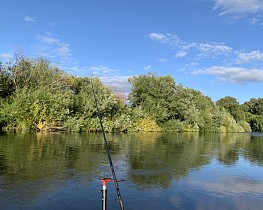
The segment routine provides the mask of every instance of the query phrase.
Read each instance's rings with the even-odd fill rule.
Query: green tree
[[[262,132],[263,130],[263,98],[251,98],[250,100],[246,102],[242,105],[242,109],[245,111],[246,115],[246,121],[249,122],[252,131],[257,132]]]
[[[136,76],[129,78],[129,82],[132,86],[132,90],[128,97],[132,107],[141,107],[144,112],[159,123],[160,123],[168,119],[172,119],[174,114],[173,109],[173,102],[175,94],[175,81],[173,77],[169,76],[158,76],[152,73],[149,73],[145,75]]]
[[[1,62],[0,63],[0,98],[4,98],[10,95],[14,92],[14,86],[12,82],[9,78],[9,76],[8,71],[7,73],[5,66],[4,68]]]
[[[245,119],[245,115],[241,108],[236,98],[228,96],[222,98],[217,101],[216,100],[216,105],[220,107],[221,108],[223,108],[233,116],[236,121],[241,121]]]

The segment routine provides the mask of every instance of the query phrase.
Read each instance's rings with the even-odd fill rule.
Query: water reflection
[[[126,202],[126,209],[202,209],[205,203],[209,206],[204,209],[242,209],[241,206],[250,204],[251,209],[257,209],[259,204],[263,205],[263,196],[262,192],[263,184],[263,135],[246,133],[240,134],[225,134],[173,133],[136,133],[132,134],[107,134],[113,160],[118,177],[126,179],[126,182],[121,184]],[[24,134],[8,134],[0,136],[0,209],[57,209],[61,208],[66,209],[92,209],[100,208],[100,196],[98,192],[101,188],[98,178],[104,176],[111,176],[102,136],[98,134],[77,134],[28,133]],[[109,205],[118,208],[118,204],[114,200],[114,194],[109,200]],[[236,196],[241,196],[243,204],[237,204]],[[253,206],[249,203],[252,199],[254,202]],[[151,198],[158,198],[153,202]],[[109,190],[114,190],[111,185]]]
[[[209,164],[213,158],[216,158],[220,163],[230,167],[236,165],[240,155],[246,151],[245,154],[252,157],[248,159],[254,158],[252,162],[257,163],[263,159],[256,153],[252,152],[251,153],[249,148],[254,144],[249,134],[223,134],[219,135],[209,134],[187,133],[182,134],[174,133],[164,133],[156,135],[150,134],[134,135],[130,147],[129,161],[131,168],[129,172],[129,178],[138,183],[143,183],[143,189],[148,182],[150,188],[152,184],[159,185],[164,188],[168,187],[173,179],[178,180],[187,176],[191,171],[200,170],[205,166]],[[258,148],[257,152],[263,154],[263,149]],[[259,140],[257,143],[263,145],[263,142]]]
[[[193,133],[184,134],[178,134],[175,133],[171,134],[163,134],[155,135],[151,134],[137,135],[134,136],[130,146],[129,160],[131,168],[129,172],[129,178],[138,184],[138,186],[143,188],[159,185],[164,188],[168,187],[173,179],[179,179],[186,176],[192,169],[198,170],[197,169],[202,166],[209,163],[210,158],[206,156],[207,152],[207,147],[200,147],[200,142],[197,141],[198,135]]]

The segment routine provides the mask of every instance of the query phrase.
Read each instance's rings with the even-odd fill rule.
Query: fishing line
[[[120,191],[117,178],[115,172],[111,156],[108,143],[105,132],[104,127],[102,121],[102,119],[98,105],[97,99],[93,84],[92,80],[92,76],[90,80],[91,82],[92,90],[96,107],[97,111],[97,115],[99,119],[99,122],[101,127],[104,140],[106,149],[109,162],[113,178],[113,179],[115,186],[117,194],[117,197],[120,207],[121,210],[124,210],[123,202],[122,200]]]

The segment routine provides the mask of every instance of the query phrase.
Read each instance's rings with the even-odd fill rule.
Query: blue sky
[[[0,60],[4,63],[13,59],[14,52],[23,54],[31,58],[44,57],[71,74],[82,76],[99,76],[104,82],[115,90],[128,94],[130,87],[127,81],[128,77],[153,72],[159,75],[172,75],[178,84],[198,90],[210,97],[215,101],[226,96],[233,96],[241,103],[253,98],[262,97],[263,87],[263,0],[107,0],[44,0],[2,0],[0,10],[1,35],[0,44]]]

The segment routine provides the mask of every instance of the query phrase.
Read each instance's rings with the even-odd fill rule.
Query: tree
[[[175,93],[175,81],[173,77],[169,76],[158,76],[152,73],[149,73],[145,75],[136,76],[129,78],[129,82],[132,86],[132,90],[128,97],[132,107],[141,107],[143,111],[158,122],[160,123],[164,121],[173,117],[173,108],[174,110],[173,104]]]
[[[246,115],[246,119],[248,123],[249,122],[253,132],[262,132],[263,130],[263,98],[251,98],[250,100],[246,102],[242,105],[242,109],[247,113]]]
[[[241,121],[245,119],[245,115],[242,111],[236,98],[228,96],[227,96],[223,98],[222,98],[217,101],[216,100],[216,105],[222,108],[223,108],[233,116],[236,121]]]
[[[9,78],[9,76],[8,71],[7,73],[5,66],[4,68],[1,62],[0,63],[0,98],[4,98],[10,95],[14,92],[14,86],[12,82]]]

